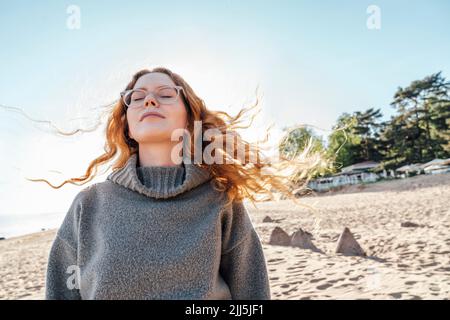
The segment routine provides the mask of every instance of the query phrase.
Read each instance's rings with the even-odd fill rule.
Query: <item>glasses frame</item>
[[[175,102],[179,99],[180,93],[182,90],[184,93],[184,88],[181,86],[172,86],[168,85],[160,88],[159,90],[166,88],[172,88],[176,90],[177,94],[173,102],[169,103],[161,103],[161,102],[155,95],[155,98],[158,102],[160,104],[170,104]],[[134,91],[141,91],[146,93],[145,98],[147,97],[149,93],[155,94],[153,93],[155,92],[149,92],[143,89],[128,89],[130,90],[125,90],[121,92],[120,93],[121,98],[126,108],[131,108],[127,105],[125,100],[125,96]],[[142,106],[136,107],[131,107],[132,110],[133,109],[138,109],[144,107],[144,103]]]

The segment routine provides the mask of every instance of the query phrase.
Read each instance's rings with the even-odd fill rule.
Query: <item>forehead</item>
[[[164,73],[156,72],[154,73],[149,73],[142,76],[137,80],[134,86],[134,88],[145,88],[149,90],[152,90],[159,86],[165,85],[169,85],[174,86],[175,84],[171,78],[166,74]]]

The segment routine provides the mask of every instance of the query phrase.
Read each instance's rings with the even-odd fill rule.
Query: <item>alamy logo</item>
[[[381,11],[379,6],[373,5],[371,5],[367,7],[366,13],[370,16],[367,18],[366,25],[369,30],[377,30],[381,29]]]
[[[71,265],[67,268],[66,273],[70,275],[69,276],[66,282],[66,285],[69,290],[78,289],[80,289],[80,268],[76,265]]]
[[[80,7],[76,5],[71,5],[67,7],[66,12],[66,13],[70,15],[68,16],[66,21],[66,25],[69,30],[80,29],[81,27],[81,14]]]

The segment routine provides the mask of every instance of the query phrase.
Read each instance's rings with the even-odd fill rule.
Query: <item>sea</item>
[[[23,214],[12,215],[4,214],[0,214],[0,238],[6,238],[6,239],[31,233],[52,229],[59,228],[65,216],[65,212],[45,212],[47,213]]]

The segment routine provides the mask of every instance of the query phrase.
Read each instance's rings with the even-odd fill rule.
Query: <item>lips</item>
[[[140,121],[141,121],[145,118],[150,116],[151,117],[157,117],[162,118],[164,119],[165,117],[159,113],[155,112],[148,112],[144,113],[141,117]]]

